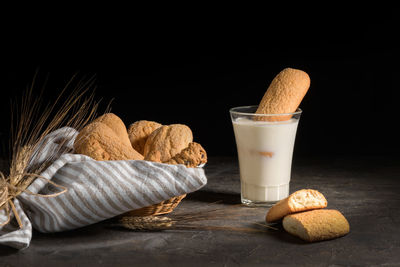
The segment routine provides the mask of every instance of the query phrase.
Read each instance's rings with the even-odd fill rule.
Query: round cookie
[[[166,125],[162,126],[149,135],[145,144],[144,149],[144,156],[145,160],[163,162],[165,162],[169,160],[188,146],[193,140],[193,135],[191,130],[188,126],[181,124],[173,124],[171,125]]]
[[[144,147],[148,137],[152,132],[162,126],[162,124],[153,121],[141,120],[130,125],[128,129],[128,134],[130,141],[131,144],[134,149],[143,155],[144,153]]]
[[[95,122],[100,122],[106,125],[113,130],[120,140],[125,146],[129,146],[131,145],[129,139],[126,127],[123,121],[116,115],[112,113],[106,113],[92,121]]]

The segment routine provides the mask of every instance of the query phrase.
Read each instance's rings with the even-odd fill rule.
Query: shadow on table
[[[192,200],[210,203],[218,202],[222,204],[229,204],[233,205],[237,204],[241,204],[241,201],[240,194],[228,193],[215,192],[211,191],[206,191],[200,190],[195,192],[194,192],[187,195],[186,199],[188,200]]]
[[[56,241],[58,242],[62,240],[65,244],[69,244],[69,242],[73,242],[83,236],[87,238],[94,238],[97,236],[104,230],[105,226],[109,224],[110,220],[106,220],[86,226],[76,229],[69,230],[61,232],[51,233],[41,233],[34,230],[33,234],[33,238],[34,242],[39,243],[45,241],[45,242],[52,241]]]
[[[2,245],[0,245],[0,257],[2,256],[6,256],[17,253],[20,251],[17,249]]]
[[[285,231],[280,221],[279,223],[273,224],[271,226],[276,229],[271,229],[267,232],[269,236],[278,240],[281,242],[293,244],[301,244],[299,245],[309,244],[304,241],[292,235],[291,235]],[[265,221],[261,221],[263,222],[258,222],[259,227],[261,228],[264,227],[260,225],[266,225]]]

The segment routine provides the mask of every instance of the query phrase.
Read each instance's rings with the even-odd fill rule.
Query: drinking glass
[[[303,110],[299,109],[292,113],[278,114],[256,114],[257,106],[243,106],[230,109],[230,113],[232,121],[237,148],[239,164],[241,187],[241,202],[246,205],[251,206],[270,206],[289,195],[289,187],[291,175],[292,158],[298,124],[302,111]]]

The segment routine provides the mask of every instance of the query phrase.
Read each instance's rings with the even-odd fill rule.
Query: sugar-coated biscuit
[[[295,192],[290,195],[286,198],[281,200],[269,209],[266,216],[266,222],[273,222],[281,219],[285,216],[292,213],[304,211],[308,210],[325,208],[327,205],[327,201],[323,194],[316,190],[310,189],[303,189]]]
[[[269,86],[260,103],[256,112],[256,114],[278,114],[291,113],[295,112],[308,90],[310,85],[310,79],[308,74],[301,70],[290,68],[285,68],[275,77]],[[271,121],[282,121],[291,119],[291,114],[286,116],[271,116],[265,117],[255,116],[255,119]]]
[[[191,142],[188,147],[184,149],[179,153],[174,156],[174,157],[164,163],[171,164],[182,164],[186,166],[187,167],[192,168],[197,167],[207,162],[207,155],[205,149],[199,144],[195,142]]]
[[[128,134],[132,147],[137,151],[143,155],[144,153],[144,147],[148,137],[152,132],[162,126],[162,124],[153,121],[141,120],[130,125],[128,129]]]
[[[182,124],[174,124],[170,125],[166,125],[162,126],[149,135],[145,144],[144,149],[144,156],[145,160],[163,162],[165,162],[169,160],[179,153],[184,149],[193,141],[193,137],[191,129],[187,126]]]
[[[124,144],[119,136],[109,127],[105,124],[100,122],[92,122],[83,128],[78,135],[75,140],[74,144],[74,148],[76,153],[83,154],[91,157],[96,160],[142,160],[143,156],[132,148],[130,144],[128,145]]]
[[[282,223],[285,230],[291,234],[297,236],[305,241],[312,242],[326,240],[343,236],[350,232],[350,227],[346,218],[337,210],[323,209],[314,210],[292,214],[285,216]]]

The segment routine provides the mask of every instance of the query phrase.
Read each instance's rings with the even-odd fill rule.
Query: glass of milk
[[[294,113],[280,114],[255,114],[258,106],[243,106],[230,109],[230,113],[233,125],[237,148],[239,163],[241,186],[241,202],[246,205],[251,206],[269,206],[286,197],[289,195],[289,186],[291,175],[292,158],[297,128],[302,111],[301,109],[297,109]]]

